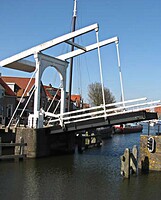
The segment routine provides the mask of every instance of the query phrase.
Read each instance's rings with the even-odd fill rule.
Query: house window
[[[11,117],[12,116],[13,106],[12,104],[8,104],[7,107],[7,117]]]
[[[2,89],[0,89],[0,98],[4,97],[4,90]]]

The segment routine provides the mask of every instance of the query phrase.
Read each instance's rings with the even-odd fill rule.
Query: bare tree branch
[[[102,104],[103,104],[102,89],[101,83],[96,82],[91,84],[88,87],[88,96],[90,100],[92,105],[98,106]],[[111,103],[115,103],[115,98],[112,94],[109,89],[105,87],[104,89],[105,97],[105,103],[107,104]]]

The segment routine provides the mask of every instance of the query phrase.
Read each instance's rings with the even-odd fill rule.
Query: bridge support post
[[[40,125],[40,93],[41,81],[40,77],[41,79],[41,58],[40,54],[36,53],[38,54],[35,54],[34,56],[36,63],[36,67],[35,82],[35,88],[34,103],[34,112],[33,127],[36,128],[43,128]]]

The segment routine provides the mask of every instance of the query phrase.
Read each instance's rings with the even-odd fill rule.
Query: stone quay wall
[[[148,170],[157,171],[161,171],[161,136],[155,136],[141,135],[140,138],[140,149],[139,164],[139,168],[143,170],[144,171],[150,171]],[[154,151],[152,152],[149,151],[147,145],[148,147],[148,138],[150,138],[150,137],[154,138]]]

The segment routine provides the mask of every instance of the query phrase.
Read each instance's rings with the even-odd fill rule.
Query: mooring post
[[[130,167],[132,171],[132,175],[133,173],[137,174],[138,168],[138,150],[136,145],[134,145],[132,149],[132,153],[130,155]]]
[[[23,137],[20,137],[20,149],[19,154],[22,155],[24,154],[24,141]]]
[[[130,149],[126,148],[123,155],[120,157],[121,161],[121,175],[126,178],[130,178],[130,175],[135,173],[136,175],[138,171],[138,150],[136,145],[134,145],[131,152],[130,153]]]
[[[123,155],[119,158],[121,158],[121,175],[125,177],[126,178],[130,178],[130,149],[128,148],[126,148]]]

